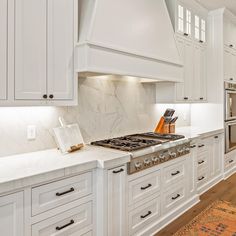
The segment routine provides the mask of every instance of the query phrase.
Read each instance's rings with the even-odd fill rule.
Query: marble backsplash
[[[154,129],[157,122],[164,111],[168,107],[176,109],[176,113],[179,117],[177,124],[179,126],[185,126],[190,124],[190,105],[180,105],[156,104],[155,100],[156,94],[155,84],[138,82],[133,78],[127,78],[118,80],[109,78],[88,78],[79,80],[78,106],[74,107],[12,107],[0,108],[0,131],[1,135],[0,150],[0,157],[3,156],[27,152],[42,150],[56,147],[53,136],[52,128],[59,125],[58,117],[63,116],[68,123],[72,123],[77,122],[81,129],[82,134],[86,143],[96,140],[134,133],[150,131]],[[37,128],[37,138],[33,141],[27,141],[27,125],[35,125]]]

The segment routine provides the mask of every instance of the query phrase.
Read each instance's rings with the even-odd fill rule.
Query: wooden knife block
[[[157,133],[161,133],[166,134],[171,133],[175,133],[175,123],[171,124],[165,124],[165,121],[164,117],[161,117],[156,127],[154,132]]]

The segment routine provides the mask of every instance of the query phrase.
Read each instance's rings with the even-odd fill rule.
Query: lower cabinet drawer
[[[178,182],[183,178],[185,177],[186,173],[186,163],[185,161],[181,161],[181,162],[176,163],[170,166],[164,168],[163,173],[163,184],[166,188],[167,185],[170,185]]]
[[[160,186],[161,178],[160,171],[157,171],[141,177],[140,177],[128,183],[129,189],[129,205],[133,204],[150,196],[150,195],[155,193],[159,191],[160,190]]]
[[[65,179],[44,185],[38,187],[32,188],[32,214],[33,216],[62,205],[88,195],[92,193],[92,173],[88,172],[80,175]]]
[[[197,163],[198,170],[202,169],[207,168],[208,164],[208,156],[206,155],[207,153],[207,151],[205,155],[205,153],[201,154],[199,154],[197,160],[198,158]]]
[[[208,168],[204,168],[206,169],[203,169],[199,171],[198,170],[197,179],[197,188],[199,188],[203,185],[208,181],[208,175],[209,173]]]
[[[32,225],[32,236],[83,236],[89,236],[93,234],[90,232],[82,232],[83,228],[84,228],[92,224],[92,202],[88,202],[88,203],[81,205],[70,210],[62,213],[53,217]]]
[[[163,213],[168,213],[172,210],[177,207],[183,202],[185,201],[186,197],[186,186],[184,181],[183,181],[178,184],[171,186],[165,193],[164,191],[163,197],[163,201],[162,205]]]
[[[160,197],[158,197],[138,207],[130,212],[129,213],[129,235],[136,235],[139,231],[143,230],[146,226],[159,218],[161,213],[160,204]]]
[[[228,156],[230,157],[225,158],[224,164],[225,168],[226,169],[230,169],[231,168],[236,164],[234,156]]]

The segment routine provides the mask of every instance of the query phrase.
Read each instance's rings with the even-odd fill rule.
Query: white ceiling
[[[210,10],[216,9],[218,8],[225,7],[235,14],[236,16],[236,0],[197,0],[201,5]]]

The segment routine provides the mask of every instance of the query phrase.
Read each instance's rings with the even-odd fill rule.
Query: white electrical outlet
[[[36,126],[34,125],[29,125],[27,128],[27,139],[30,140],[35,140],[36,138]]]

